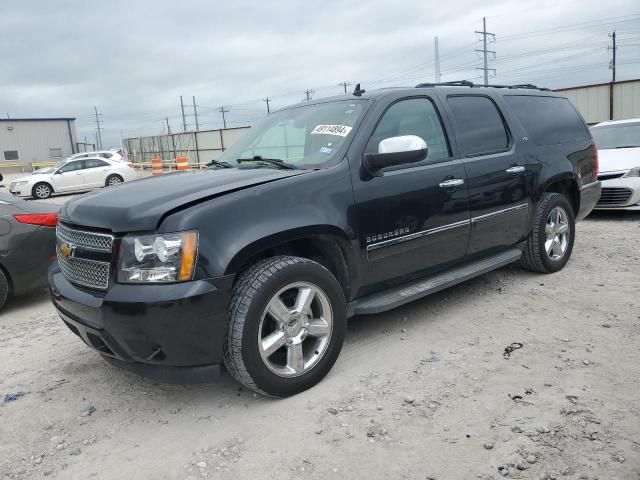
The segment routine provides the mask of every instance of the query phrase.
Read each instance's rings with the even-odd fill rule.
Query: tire
[[[224,361],[228,370],[235,379],[247,388],[264,395],[275,397],[287,397],[308,389],[318,383],[332,368],[341,350],[346,330],[346,304],[342,288],[334,276],[325,268],[316,262],[303,258],[288,256],[278,256],[258,262],[239,276],[232,290],[224,349]],[[295,302],[304,298],[312,298],[309,308],[296,308]],[[268,336],[279,339],[271,353],[266,348],[268,343],[264,341]],[[272,309],[269,305],[278,305],[286,309]],[[301,357],[295,352],[301,352],[302,360],[295,361]],[[269,311],[276,311],[279,315],[272,315]],[[275,321],[278,316],[285,321]],[[313,295],[305,296],[312,291]]]
[[[7,278],[2,269],[0,267],[0,311],[5,304],[8,297],[9,291],[9,286]]]
[[[32,197],[39,199],[45,199],[50,197],[53,193],[53,190],[50,184],[43,182],[35,184],[32,190]]]
[[[564,195],[556,193],[544,193],[539,203],[533,219],[533,227],[528,239],[520,261],[522,267],[529,270],[542,273],[553,273],[562,269],[569,260],[573,247],[575,235],[575,219],[573,209],[569,201]]]
[[[107,177],[105,183],[105,187],[113,186],[116,185],[120,184],[124,182],[124,180],[121,176],[116,174],[112,174]]]

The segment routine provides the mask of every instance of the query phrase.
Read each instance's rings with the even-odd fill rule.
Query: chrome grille
[[[109,263],[101,262],[85,259],[73,257],[68,258],[62,255],[58,248],[58,263],[63,274],[70,281],[90,288],[107,289],[109,284],[110,271],[110,267]]]
[[[632,190],[625,188],[618,188],[609,187],[601,189],[601,196],[598,202],[597,206],[602,206],[606,207],[611,206],[619,206],[623,205],[628,201],[632,194]]]
[[[63,274],[70,282],[86,287],[105,290],[109,287],[114,236],[107,234],[75,229],[59,223],[57,229],[57,238],[56,242],[58,263]]]
[[[114,239],[112,235],[102,233],[92,232],[82,230],[72,229],[64,225],[59,223],[57,227],[57,236],[62,240],[78,247],[94,250],[102,251],[111,253]]]

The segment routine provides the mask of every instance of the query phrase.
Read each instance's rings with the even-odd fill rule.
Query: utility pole
[[[198,118],[197,107],[196,103],[195,96],[193,96],[193,108],[195,120],[196,133],[197,132],[199,131],[199,125]]]
[[[612,70],[612,82],[616,82],[616,49],[617,51],[616,42],[616,31],[614,30],[613,32],[609,34],[609,36],[612,40],[612,47],[607,48],[612,50],[612,60],[609,68]]]
[[[165,117],[166,124],[167,130],[167,134],[170,135],[171,135],[171,130],[168,117]]]
[[[96,138],[97,146],[98,150],[102,149],[101,125],[102,121],[100,119],[101,114],[98,113],[97,108],[98,107],[94,106],[95,115],[96,119],[97,131]]]
[[[265,102],[266,102],[267,112],[269,115],[270,113],[270,103],[271,99],[267,97],[262,100]]]
[[[222,114],[223,126],[225,130],[227,127],[225,113],[229,113],[229,109],[223,106],[219,108],[219,112]]]
[[[491,50],[487,50],[488,38],[489,36],[495,42],[495,34],[486,31],[486,17],[483,17],[483,31],[475,31],[476,34],[482,35],[483,49],[481,50],[476,49],[476,52],[483,52],[483,67],[475,68],[478,70],[482,70],[484,73],[484,84],[488,86],[489,75],[489,71],[491,71],[495,74],[496,70],[492,68],[488,68],[488,55],[491,54],[495,57],[496,52]]]
[[[352,84],[346,81],[344,81],[340,83],[339,82],[338,86],[343,86],[344,88],[344,92],[346,95],[347,91],[347,87],[351,85]]]
[[[186,132],[186,124],[184,108],[183,98],[184,97],[180,96],[180,100],[182,117],[183,128],[183,132]]]
[[[435,82],[440,84],[441,80],[440,63],[439,52],[438,37],[436,36],[434,40],[435,54]]]
[[[311,100],[312,98],[313,93],[315,93],[316,92],[312,89],[307,89],[303,92],[305,93],[305,98],[307,102]]]

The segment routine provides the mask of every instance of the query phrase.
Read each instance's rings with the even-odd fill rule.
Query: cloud
[[[433,80],[433,37],[439,35],[443,80],[477,77],[480,60],[474,49],[481,48],[474,30],[481,30],[481,18],[486,15],[489,30],[496,33],[496,58],[489,63],[498,70],[494,82],[515,83],[540,82],[553,87],[608,81],[608,30],[621,29],[619,78],[640,76],[636,52],[622,45],[640,42],[640,18],[635,0],[613,0],[605,3],[574,0],[563,2],[545,0],[534,4],[517,1],[459,2],[418,2],[414,0],[351,2],[328,0],[317,2],[286,0],[269,2],[190,0],[180,2],[161,0],[128,1],[114,0],[106,2],[27,0],[20,2],[4,2],[0,19],[0,111],[15,116],[76,115],[79,135],[92,137],[95,129],[92,114],[94,104],[103,114],[105,144],[118,145],[121,132],[128,136],[159,133],[167,116],[174,130],[181,128],[180,94],[189,105],[196,95],[203,129],[220,127],[219,105],[229,105],[228,123],[235,125],[250,123],[266,113],[265,97],[272,97],[272,109],[302,100],[304,89],[314,88],[316,97],[341,93],[340,81],[361,81],[366,88],[413,84]],[[188,123],[193,124],[191,105],[187,106]],[[522,33],[539,31],[532,37]],[[620,18],[603,22],[614,15]]]

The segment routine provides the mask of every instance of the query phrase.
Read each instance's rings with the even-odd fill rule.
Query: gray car
[[[59,206],[50,204],[22,200],[0,191],[0,310],[9,296],[18,295],[47,286],[47,269],[56,255],[55,246],[55,228]]]

